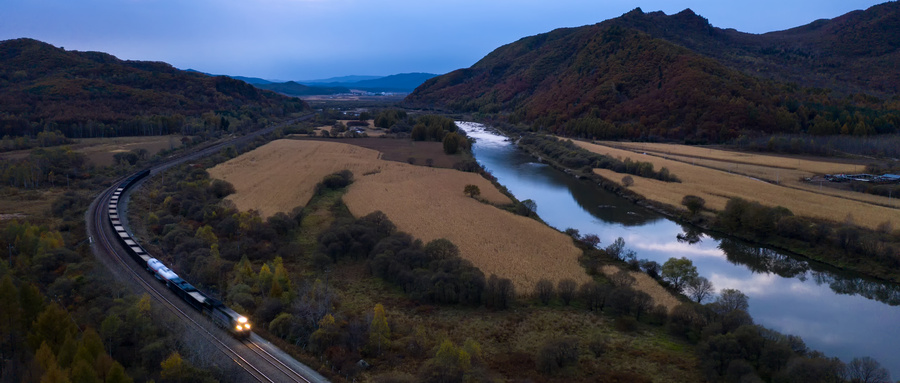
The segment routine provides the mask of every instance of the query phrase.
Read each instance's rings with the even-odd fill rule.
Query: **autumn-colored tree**
[[[179,353],[175,351],[161,363],[161,368],[160,375],[164,380],[174,382],[180,382],[185,380],[190,377],[188,376],[189,370],[183,359]]]
[[[387,321],[384,306],[378,302],[374,308],[374,315],[369,328],[369,349],[379,355],[387,348],[390,346],[391,331]]]

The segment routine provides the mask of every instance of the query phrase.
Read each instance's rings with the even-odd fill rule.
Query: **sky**
[[[28,37],[70,50],[107,52],[121,59],[163,61],[181,69],[193,69],[208,73],[246,76],[277,80],[308,80],[350,75],[387,75],[399,73],[422,72],[441,74],[470,66],[495,49],[524,37],[546,32],[558,28],[588,25],[619,16],[637,7],[646,12],[659,11],[672,15],[688,8],[709,20],[712,25],[752,33],[761,33],[792,28],[823,18],[833,18],[854,10],[867,8],[884,1],[863,0],[443,0],[0,0],[0,40]]]

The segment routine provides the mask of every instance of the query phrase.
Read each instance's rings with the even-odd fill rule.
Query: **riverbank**
[[[564,165],[560,159],[548,156],[548,148],[525,145],[520,137],[515,140],[517,146],[539,161],[576,178],[583,179],[636,204],[659,213],[677,222],[722,235],[735,237],[797,255],[811,260],[887,282],[895,283],[900,280],[900,258],[897,254],[897,235],[889,233],[890,219],[879,228],[888,227],[886,232],[860,226],[850,222],[837,222],[816,217],[795,216],[791,213],[785,213],[789,219],[781,221],[781,207],[768,207],[749,200],[744,205],[750,206],[746,211],[735,208],[738,204],[725,204],[734,198],[725,193],[718,194],[717,209],[711,208],[708,203],[702,214],[691,215],[686,209],[671,203],[678,191],[691,190],[687,185],[662,181],[619,173],[611,170],[586,167],[575,169]],[[643,184],[652,183],[655,190],[664,191],[674,188],[664,194],[666,201],[661,198],[649,198],[612,178],[629,177]],[[722,211],[736,216],[737,224],[725,225]],[[763,221],[742,217],[749,215],[763,216]],[[567,151],[565,162],[574,162],[570,156],[578,156]],[[772,187],[764,182],[758,181],[760,187]],[[750,208],[759,210],[759,214],[749,212]],[[679,177],[678,173],[672,172],[672,176]],[[501,132],[509,137],[510,132]]]
[[[900,330],[894,325],[900,317],[900,291],[896,285],[878,282],[801,257],[752,244],[733,237],[702,230],[695,226],[640,206],[649,203],[637,197],[638,204],[598,186],[599,180],[578,179],[584,169],[564,171],[545,162],[539,163],[527,152],[516,147],[515,142],[491,127],[474,124],[469,137],[477,138],[472,150],[478,161],[520,199],[533,199],[542,219],[559,230],[574,229],[583,234],[598,234],[603,247],[622,237],[625,241],[625,248],[634,251],[637,257],[661,264],[673,257],[691,259],[701,276],[708,278],[718,291],[737,289],[745,293],[750,299],[749,312],[755,323],[783,333],[801,336],[808,346],[849,362],[854,356],[871,355],[894,369],[900,372],[900,359],[895,354],[893,340],[900,339]]]

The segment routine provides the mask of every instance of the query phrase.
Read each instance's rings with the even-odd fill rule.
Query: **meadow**
[[[577,145],[595,153],[653,163],[656,169],[664,167],[681,179],[682,183],[670,183],[633,176],[634,184],[628,188],[649,199],[680,207],[682,198],[686,195],[696,195],[706,200],[706,207],[715,210],[722,210],[730,198],[737,197],[759,202],[765,205],[786,207],[796,215],[825,219],[835,222],[851,221],[859,225],[873,229],[885,222],[896,224],[900,200],[823,187],[818,183],[805,182],[805,178],[824,173],[848,173],[862,171],[864,167],[858,163],[843,163],[826,160],[733,152],[715,149],[662,144],[630,143],[603,143],[595,144],[575,141]],[[594,169],[595,173],[619,183],[625,175],[604,169]],[[627,149],[614,148],[614,144]]]

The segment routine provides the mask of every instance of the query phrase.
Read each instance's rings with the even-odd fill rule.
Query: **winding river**
[[[622,236],[628,248],[637,252],[638,258],[653,260],[661,264],[671,257],[686,257],[692,260],[701,275],[709,279],[719,291],[724,288],[739,289],[749,297],[749,311],[756,323],[783,333],[801,336],[810,349],[819,350],[848,362],[854,357],[871,356],[896,374],[900,372],[900,286],[867,279],[820,264],[730,238],[720,238],[688,228],[593,185],[537,162],[504,137],[479,124],[468,122],[456,122],[475,141],[473,151],[475,158],[520,200],[530,199],[536,202],[537,212],[544,221],[558,229],[574,228],[585,234],[598,234],[604,247]]]

